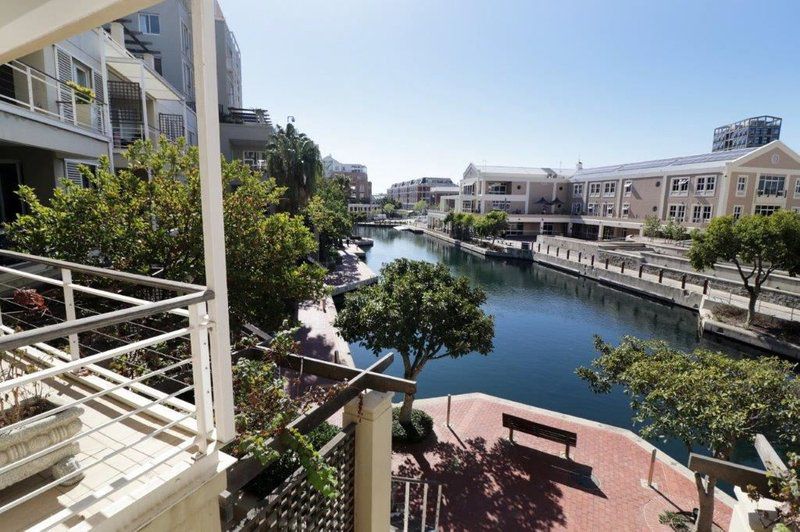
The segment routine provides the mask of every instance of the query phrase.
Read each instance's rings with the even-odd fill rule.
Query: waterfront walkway
[[[325,279],[325,284],[331,287],[334,296],[377,282],[379,276],[374,272],[354,253],[343,249],[340,253],[342,261],[335,270],[329,272]]]
[[[670,530],[659,523],[658,515],[664,511],[690,511],[698,505],[694,479],[688,470],[659,451],[654,470],[654,487],[647,487],[646,482],[653,447],[629,431],[481,394],[453,396],[450,429],[446,425],[447,397],[416,400],[414,406],[432,414],[437,440],[393,452],[393,474],[446,483],[440,524],[443,530],[532,530],[617,531]],[[578,433],[577,447],[570,451],[571,461],[561,458],[564,446],[520,433],[515,434],[516,445],[508,441],[508,430],[502,427],[501,416],[503,412]],[[722,530],[728,530],[734,500],[718,490],[715,521]]]
[[[639,273],[638,268],[627,268],[623,270],[621,266],[596,260],[592,266],[591,256],[574,252],[568,254],[564,249],[560,250],[554,246],[536,245],[534,253],[534,260],[545,262],[537,259],[537,255],[542,255],[558,258],[569,262],[577,266],[587,266],[612,272],[627,276],[633,279],[637,278],[654,284],[658,284],[703,295],[704,289],[703,285],[693,284],[687,281],[683,284],[681,280],[664,277],[648,272]],[[800,311],[790,307],[759,300],[756,307],[758,313],[791,321],[800,319]],[[732,292],[710,288],[707,291],[707,298],[713,301],[744,309],[748,308],[748,297],[732,294]]]

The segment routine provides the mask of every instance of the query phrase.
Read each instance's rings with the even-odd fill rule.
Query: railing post
[[[625,270],[625,262],[623,261],[621,265],[621,273],[624,274]]]
[[[654,466],[655,466],[657,450],[655,447],[652,451],[651,456],[649,468],[648,477],[647,483],[648,487],[652,487],[653,483]]]
[[[32,82],[33,80],[30,66],[26,64],[26,72],[28,95],[28,104],[29,110],[34,111],[35,107],[33,95],[33,87]]]
[[[556,247],[556,257],[559,257],[560,249],[560,247]]]
[[[541,243],[538,243],[538,247],[537,251],[540,252],[541,252]]]
[[[65,310],[65,317],[67,322],[76,320],[76,314],[74,300],[74,293],[72,287],[72,279],[71,270],[62,267],[61,271],[63,284],[63,291]],[[71,360],[78,360],[80,357],[80,351],[79,338],[77,333],[69,335],[69,347]]]
[[[703,294],[706,295],[708,294],[709,282],[708,278],[704,280],[703,289]]]
[[[568,249],[567,250],[566,255],[566,259],[569,260],[570,258],[570,251],[572,250]]]
[[[581,263],[582,261],[582,252],[579,252],[578,257],[578,262]]]
[[[451,403],[451,394],[448,394],[447,405],[447,407],[446,424],[448,428],[450,427],[450,423]]]
[[[644,265],[643,264],[639,266],[638,275],[639,278],[642,278],[643,270]]]
[[[595,258],[595,254],[591,255],[591,267],[594,268]]]
[[[661,284],[663,279],[664,270],[662,268],[659,272],[658,281],[659,284]]]
[[[609,258],[606,258],[605,261],[605,269],[608,270],[609,268]]]
[[[428,495],[428,491],[429,487],[426,482],[423,486],[423,500],[422,505],[421,528],[421,532],[426,532],[427,503]]]
[[[687,277],[686,274],[683,274],[681,278],[681,288],[684,289],[685,289]]]
[[[71,88],[71,95],[72,115],[72,119],[73,125],[78,125],[77,114],[78,116],[77,110],[77,106],[75,90]]]
[[[548,245],[546,250],[546,254],[549,255],[550,253],[550,245]]]
[[[206,303],[202,302],[189,306],[189,322],[191,329],[190,335],[195,403],[195,410],[197,426],[197,443],[200,454],[206,454],[209,439],[213,425],[212,412],[212,395],[210,373],[211,373],[208,328],[208,319]]]

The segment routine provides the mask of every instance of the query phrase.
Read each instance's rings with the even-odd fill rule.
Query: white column
[[[392,418],[391,403],[392,393],[384,392],[370,391],[364,394],[360,406],[358,397],[345,406],[343,418],[343,427],[356,422],[355,461],[355,532],[368,531],[388,531],[390,522],[391,464],[391,430]]]
[[[201,183],[201,196],[206,282],[207,287],[214,292],[214,298],[209,304],[211,352],[215,423],[217,430],[217,439],[223,442],[230,441],[235,435],[233,412],[233,402],[225,247],[218,111],[218,101],[216,77],[216,55],[213,0],[191,0],[192,15],[193,55],[198,125],[199,164]]]

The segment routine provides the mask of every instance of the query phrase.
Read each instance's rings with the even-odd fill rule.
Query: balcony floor
[[[166,460],[160,460],[158,456],[175,450],[175,446],[192,438],[191,434],[173,428],[127,449],[144,436],[164,426],[164,422],[142,414],[136,414],[124,420],[113,423],[79,440],[80,450],[77,458],[82,467],[96,460],[102,461],[85,472],[85,478],[73,486],[57,486],[0,515],[4,530],[18,530],[32,528],[63,530],[82,525],[78,528],[94,527],[124,507],[137,501],[138,495],[148,488],[148,483],[160,478],[164,483],[176,471],[194,465],[193,446]],[[83,424],[81,433],[104,424],[129,412],[134,409],[119,401],[105,396],[80,405],[84,410],[81,420]],[[48,472],[44,472],[0,491],[0,506],[52,481]],[[94,393],[89,387],[70,381],[69,387],[62,382],[51,385],[54,391],[50,398],[73,401]],[[125,449],[115,455],[105,459],[119,449]]]

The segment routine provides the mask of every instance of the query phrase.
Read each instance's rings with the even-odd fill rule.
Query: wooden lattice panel
[[[261,530],[302,530],[325,531],[350,531],[354,529],[354,488],[355,466],[355,425],[351,424],[327,444],[320,452],[325,461],[337,471],[338,487],[339,495],[335,498],[327,498],[314,488],[308,481],[306,473],[301,469],[297,471],[268,497],[265,518],[255,527]]]

